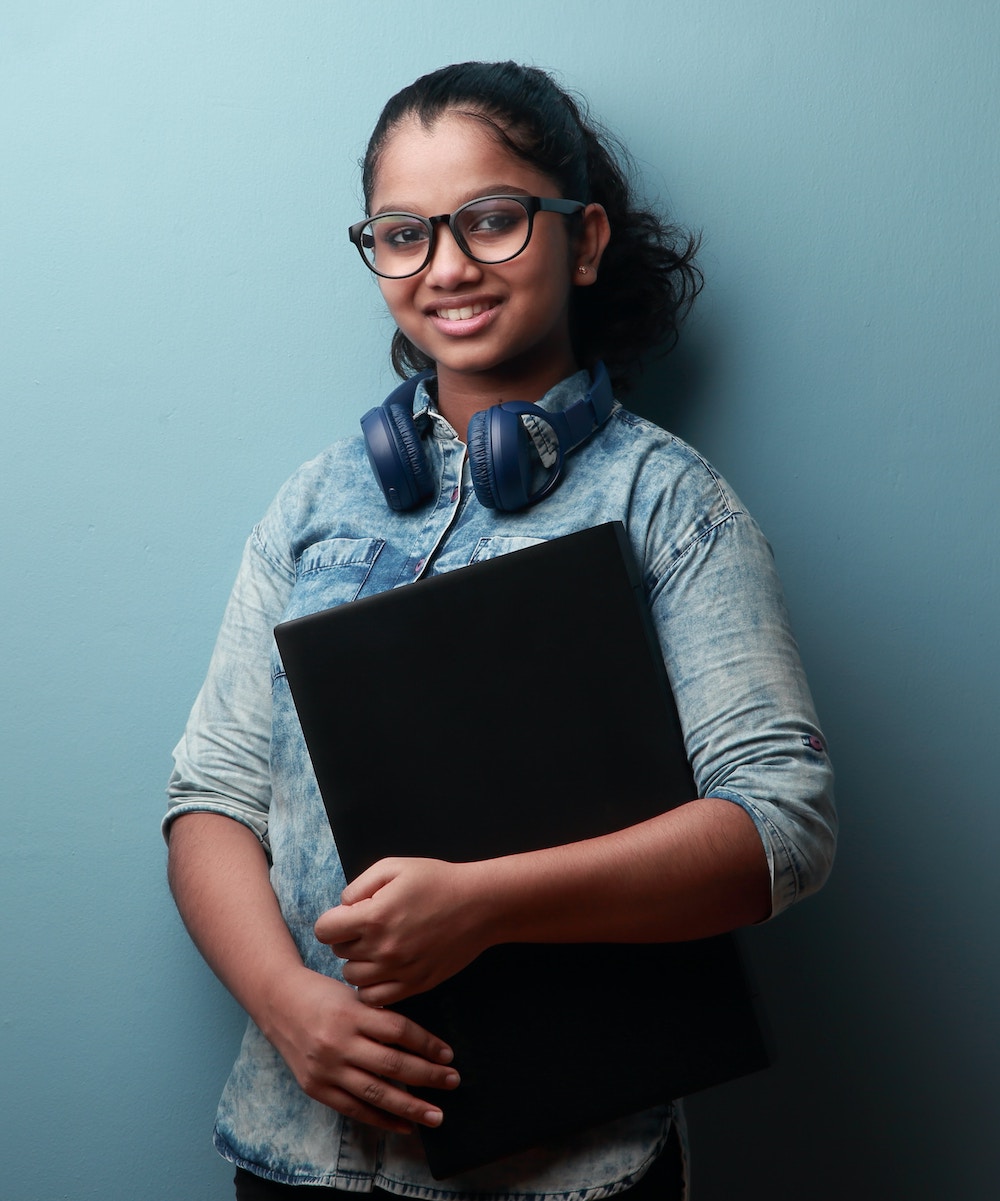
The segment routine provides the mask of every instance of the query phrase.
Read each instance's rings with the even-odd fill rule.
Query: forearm
[[[628,829],[583,842],[470,865],[468,884],[483,921],[487,942],[639,942],[680,941],[713,935],[766,919],[770,908],[770,878],[765,853],[752,820],[741,807],[716,797],[692,802]]]
[[[411,1094],[404,1086],[457,1087],[459,1076],[449,1067],[453,1053],[440,1039],[398,1014],[365,1006],[348,985],[305,968],[269,883],[266,858],[252,831],[229,818],[207,813],[191,813],[178,818],[170,832],[170,883],[185,924],[207,961],[283,1057],[306,1095],[350,1117],[383,1129],[410,1132],[415,1124],[434,1126],[442,1120],[442,1110]]]
[[[269,881],[267,858],[263,848],[248,826],[214,813],[190,813],[177,818],[170,831],[168,876],[173,896],[190,936],[214,972],[264,1032],[268,1032],[269,997],[275,986],[304,965],[285,923]]]
[[[341,905],[322,914],[316,925],[317,936],[347,962],[343,975],[370,1005],[385,1005],[426,990],[454,974],[492,945],[520,942],[678,942],[722,933],[766,918],[770,910],[770,873],[761,840],[751,819],[741,807],[720,798],[698,800],[617,833],[558,847],[470,863],[398,858],[381,860],[344,889]]]

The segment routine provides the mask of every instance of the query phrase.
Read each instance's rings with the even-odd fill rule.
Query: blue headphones
[[[595,366],[588,395],[562,412],[549,412],[538,405],[515,401],[498,404],[473,415],[468,427],[468,450],[473,484],[478,501],[486,507],[512,513],[541,501],[555,488],[561,477],[564,456],[588,439],[609,418],[615,402],[605,365],[600,362]],[[360,419],[369,460],[391,510],[408,511],[430,499],[437,488],[412,417],[413,398],[420,382],[434,375],[429,370],[408,379],[388,396],[382,405],[369,411]],[[538,453],[522,418],[531,414],[550,428],[555,438],[556,461],[545,472],[542,484],[532,489],[540,464]]]

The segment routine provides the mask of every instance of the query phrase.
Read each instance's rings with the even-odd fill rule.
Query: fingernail
[[[440,1125],[443,1119],[443,1113],[439,1110],[427,1110],[424,1115],[424,1120],[427,1125],[436,1126]]]
[[[442,1063],[451,1063],[454,1058],[454,1053],[450,1047],[444,1047],[439,1053],[439,1061]]]
[[[460,1082],[460,1076],[455,1070],[447,1074],[445,1078],[445,1084],[449,1086],[457,1086]]]

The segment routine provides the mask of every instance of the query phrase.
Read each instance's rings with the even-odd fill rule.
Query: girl
[[[672,340],[700,284],[693,240],[636,206],[620,162],[571,100],[544,72],[515,65],[468,63],[427,75],[389,100],[363,160],[366,216],[349,231],[396,324],[391,356],[401,375],[433,369],[412,391],[409,407],[367,416],[397,449],[399,474],[387,473],[360,436],[336,445],[295,474],[252,534],[206,679],[176,753],[167,824],[172,889],[191,936],[252,1019],[219,1109],[215,1144],[237,1167],[237,1198],[279,1197],[304,1184],[317,1196],[378,1190],[419,1198],[598,1198],[624,1192],[667,1200],[684,1195],[677,1108],[668,1104],[442,1182],[430,1178],[415,1130],[447,1119],[406,1087],[459,1088],[461,1066],[441,1039],[383,1006],[430,988],[498,942],[684,941],[764,920],[822,886],[836,838],[830,770],[765,540],[729,488],[696,452],[617,405],[578,431],[558,482],[551,478],[555,430],[536,415],[523,418],[521,475],[512,496],[482,434],[493,405],[519,399],[564,414],[598,384],[601,359],[620,390],[643,351]],[[274,650],[271,629],[286,616],[315,611],[484,557],[614,519],[624,522],[638,561],[680,712],[700,798],[638,826],[586,842],[478,863],[385,859],[347,887]],[[448,770],[448,714],[415,711],[398,718],[425,727],[426,759],[414,771]],[[415,671],[434,670],[435,647],[414,647]],[[533,1089],[532,1064],[525,1063],[524,1089]]]

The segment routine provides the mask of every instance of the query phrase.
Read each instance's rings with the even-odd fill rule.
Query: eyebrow
[[[532,195],[525,188],[503,183],[490,184],[464,194],[464,198],[455,205],[452,211],[471,201],[486,197],[499,195],[524,196]],[[418,206],[404,206],[386,204],[368,214],[373,217],[388,213],[398,213],[403,212],[421,215]],[[426,214],[429,216],[438,214]]]

